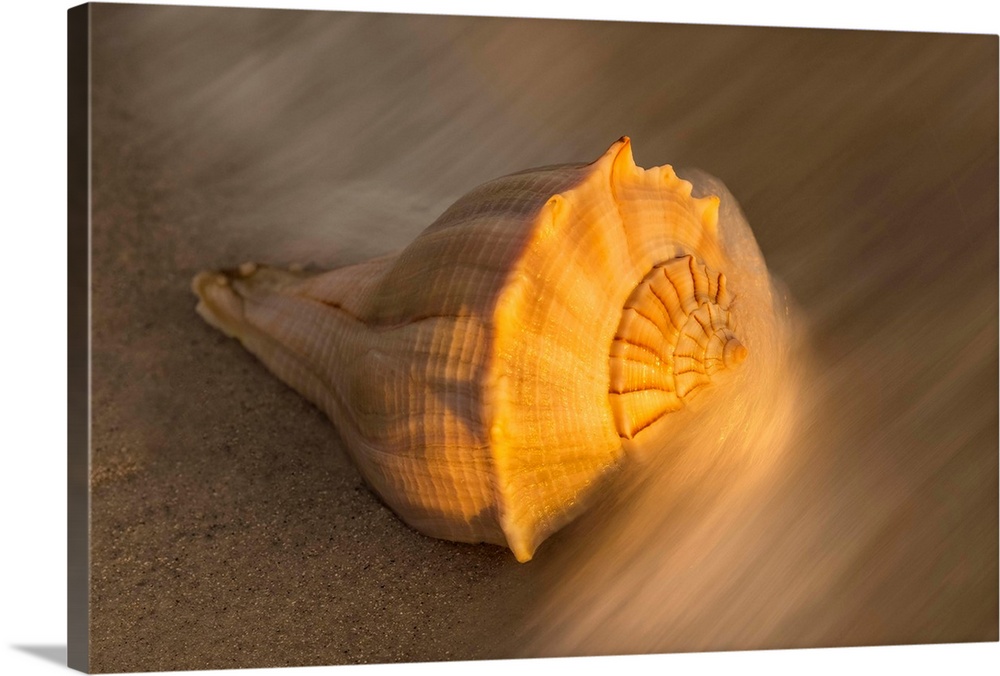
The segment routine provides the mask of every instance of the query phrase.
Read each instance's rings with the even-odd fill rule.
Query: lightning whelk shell
[[[739,341],[717,230],[718,197],[693,198],[692,187],[667,166],[644,170],[634,165],[628,138],[622,138],[594,163],[528,170],[481,185],[454,204],[401,253],[315,275],[253,265],[222,273],[200,273],[193,282],[200,315],[258,356],[272,372],[328,413],[368,485],[408,524],[427,535],[459,541],[508,545],[519,561],[528,561],[542,541],[582,511],[605,476],[670,422],[668,417],[723,370],[735,368],[748,354]]]

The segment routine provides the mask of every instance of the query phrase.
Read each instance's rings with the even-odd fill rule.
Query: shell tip
[[[726,343],[723,353],[723,360],[727,369],[732,369],[738,366],[744,362],[748,355],[748,350],[738,339],[732,338]]]
[[[610,168],[612,175],[621,172],[627,174],[636,172],[637,168],[635,164],[631,148],[630,140],[628,136],[624,136],[611,146],[605,156],[610,162]]]
[[[526,563],[530,561],[533,557],[533,552],[529,551],[525,549],[520,549],[518,550],[512,550],[515,556],[516,560],[520,563]]]

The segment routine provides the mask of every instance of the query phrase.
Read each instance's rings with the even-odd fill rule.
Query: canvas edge
[[[68,394],[67,454],[68,458],[67,521],[67,667],[85,672],[89,671],[90,497],[89,487],[90,441],[90,155],[90,48],[91,5],[85,4],[67,9],[67,210]]]

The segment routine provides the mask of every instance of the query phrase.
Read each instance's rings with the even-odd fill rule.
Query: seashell
[[[275,374],[327,413],[368,485],[409,525],[427,535],[461,542],[488,542],[508,546],[520,562],[529,561],[542,541],[583,511],[603,483],[630,456],[639,455],[669,431],[669,417],[725,372],[735,368],[748,356],[731,311],[734,301],[717,232],[718,197],[693,198],[691,185],[667,166],[644,170],[634,164],[628,137],[621,138],[593,163],[528,170],[488,182],[457,201],[400,253],[314,275],[248,263],[230,271],[201,273],[192,281],[202,318],[241,342]]]

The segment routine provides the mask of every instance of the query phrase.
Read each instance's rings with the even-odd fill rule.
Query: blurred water
[[[98,5],[94,21],[95,477],[95,624],[96,666],[129,667],[128,640],[151,641],[148,668],[179,668],[540,655],[986,640],[997,639],[997,40],[990,37]],[[499,550],[429,541],[408,531],[362,493],[328,491],[360,485],[322,420],[197,319],[186,285],[196,271],[250,260],[335,266],[402,248],[453,200],[484,180],[532,166],[592,160],[623,133],[632,137],[638,165],[698,166],[721,178],[737,197],[777,284],[773,293],[761,269],[735,273],[754,294],[749,368],[680,417],[664,452],[629,469],[600,505],[540,548],[533,562],[521,567]],[[225,565],[209,539],[177,542],[177,523],[198,534],[217,518],[228,547],[260,547],[261,555]],[[180,580],[217,580],[224,570],[236,589],[271,588],[272,594],[182,595]],[[278,583],[255,563],[270,556],[302,568],[302,583]],[[199,639],[162,600],[177,597],[185,618],[221,617],[224,598],[239,621],[197,622]],[[249,621],[265,639],[233,651]],[[181,578],[148,572],[179,555]],[[309,622],[278,598],[296,600],[323,621]]]

